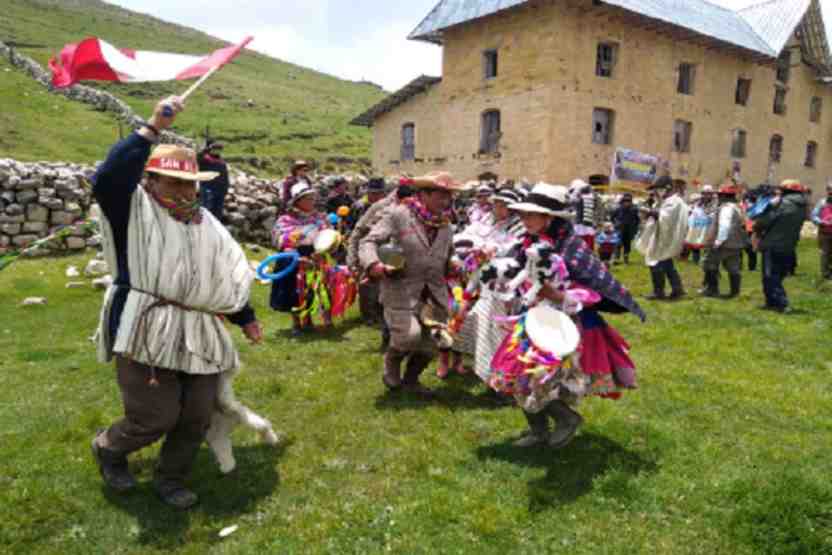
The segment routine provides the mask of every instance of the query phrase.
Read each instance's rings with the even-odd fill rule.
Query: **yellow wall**
[[[814,71],[800,61],[799,49],[794,41],[786,116],[772,114],[776,75],[773,67],[757,65],[727,53],[632,27],[604,8],[592,8],[591,0],[541,1],[450,29],[445,34],[442,82],[375,120],[374,164],[379,171],[390,173],[447,169],[463,181],[489,170],[503,177],[568,183],[572,178],[609,173],[615,146],[630,148],[669,158],[674,176],[717,183],[731,167],[730,152],[733,128],[741,128],[747,131],[746,157],[740,160],[743,178],[752,185],[767,180],[769,140],[777,132],[784,137],[783,161],[775,167],[775,180],[796,177],[820,191],[832,169],[832,141],[827,130],[832,117],[832,91],[816,82]],[[501,110],[502,135],[500,157],[478,155],[481,112],[494,108]],[[592,111],[595,106],[615,110],[613,146],[596,145],[591,142]],[[409,120],[417,124],[416,157],[426,160],[418,164],[389,164],[398,158],[401,125]],[[594,76],[597,43],[610,40],[620,45],[613,79]],[[673,123],[676,118],[694,122],[690,154],[672,153]],[[696,63],[694,96],[676,94],[676,69],[681,62]],[[493,47],[499,50],[499,77],[486,81],[482,77],[482,51]],[[739,76],[753,79],[748,106],[734,105],[735,85]],[[803,167],[806,144],[811,139],[819,144],[816,169]],[[812,96],[822,96],[824,105],[820,123],[809,123],[809,107]]]

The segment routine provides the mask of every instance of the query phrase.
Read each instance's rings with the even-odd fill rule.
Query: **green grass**
[[[832,554],[832,434],[829,341],[830,287],[816,284],[817,263],[814,245],[806,241],[801,251],[800,275],[786,284],[798,313],[787,317],[754,309],[761,301],[759,273],[747,274],[742,298],[732,301],[694,299],[672,304],[646,304],[650,320],[644,326],[631,317],[609,318],[632,343],[642,388],[617,402],[590,398],[580,408],[587,422],[574,442],[563,451],[521,450],[509,446],[525,423],[518,409],[493,405],[476,379],[425,380],[440,391],[435,402],[387,396],[381,384],[376,332],[348,319],[331,335],[304,342],[288,340],[286,319],[265,309],[268,288],[258,285],[253,298],[269,337],[262,347],[241,346],[245,370],[237,383],[238,396],[290,435],[289,445],[277,450],[259,444],[247,430],[234,432],[239,472],[222,478],[207,449],[201,452],[193,479],[203,504],[185,515],[167,509],[154,498],[147,484],[156,452],[145,450],[131,460],[142,482],[139,491],[123,498],[104,491],[87,449],[94,430],[121,416],[113,369],[96,363],[90,341],[102,296],[95,291],[64,288],[66,266],[86,262],[84,257],[19,262],[0,273],[0,489],[0,552],[25,553],[537,553]],[[647,293],[648,271],[641,264],[620,269],[620,276],[640,295]],[[694,291],[702,275],[690,264],[680,263],[689,289]],[[48,306],[21,308],[18,304],[26,296],[47,296]],[[236,523],[241,528],[223,541],[218,531]]]
[[[344,157],[358,161],[369,158],[371,136],[368,129],[347,125],[351,119],[382,98],[385,93],[376,87],[346,81],[248,51],[210,80],[189,99],[187,110],[177,121],[176,131],[192,137],[203,136],[208,125],[212,135],[227,141],[227,156],[248,168],[246,160],[255,157],[270,164],[266,173],[278,174],[286,169],[289,160],[303,157],[317,161],[326,171],[336,170],[337,164],[331,158]],[[45,67],[49,58],[57,55],[65,44],[78,41],[88,36],[98,36],[121,47],[193,54],[202,54],[224,46],[222,42],[205,34],[94,0],[0,0],[0,40],[18,42],[20,51],[34,58]],[[6,84],[9,74],[0,71],[0,105],[14,107],[18,115],[15,119],[0,116],[0,133],[6,140],[2,145],[3,155],[24,159],[43,159],[46,153],[77,162],[90,162],[102,158],[116,133],[115,121],[93,140],[64,141],[60,133],[53,135],[50,130],[62,127],[70,130],[87,125],[85,117],[76,111],[43,111],[18,91],[29,91]],[[140,116],[149,116],[155,103],[164,96],[183,92],[189,84],[184,82],[128,85],[103,83],[89,83],[124,99]],[[34,142],[41,142],[47,148],[38,151],[31,147]],[[43,120],[39,130],[31,121]],[[255,102],[253,108],[247,105],[249,98]],[[83,148],[72,142],[87,142]]]

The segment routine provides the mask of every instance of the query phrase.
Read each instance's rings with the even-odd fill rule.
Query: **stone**
[[[86,246],[86,240],[80,237],[75,237],[73,236],[66,239],[67,248],[71,250],[83,250]]]
[[[19,234],[21,230],[21,224],[17,223],[9,223],[5,224],[0,224],[0,232],[3,232],[5,234],[14,236]]]
[[[76,266],[69,266],[66,271],[65,273],[66,277],[71,278],[79,277],[80,276],[80,272]]]
[[[21,180],[19,176],[11,175],[6,181],[2,183],[4,188],[10,190],[18,189],[17,188]]]
[[[15,246],[20,247],[26,247],[40,238],[37,235],[25,234],[22,235],[18,235],[12,238],[12,242]]]
[[[64,211],[73,215],[73,216],[77,216],[82,214],[82,209],[80,205],[74,202],[66,202],[65,204]]]
[[[107,289],[113,284],[113,280],[112,276],[108,274],[102,277],[93,280],[92,285],[94,289]]]
[[[26,219],[31,222],[43,222],[45,223],[49,221],[49,209],[38,204],[29,204],[26,209]]]
[[[60,211],[64,209],[64,204],[63,200],[56,198],[39,198],[38,204],[50,210]]]
[[[30,297],[24,299],[21,304],[23,306],[32,306],[43,305],[47,304],[47,299],[43,297]]]
[[[11,239],[9,236],[5,235],[0,235],[0,248],[3,248],[8,247],[11,243]]]
[[[38,194],[36,191],[28,190],[17,192],[16,197],[17,202],[21,204],[28,204],[38,199]]]
[[[42,198],[48,198],[56,196],[56,191],[54,188],[42,187],[37,190],[38,196]]]
[[[105,275],[109,273],[109,269],[108,265],[105,260],[94,259],[89,261],[84,271],[84,275],[92,277],[99,277]]]
[[[67,289],[71,289],[82,288],[87,286],[86,282],[82,282],[74,281],[75,282],[70,282],[66,283],[66,287]]]
[[[36,221],[31,221],[23,223],[23,232],[37,233],[40,234],[45,233],[48,229],[48,225],[46,222]]]
[[[43,185],[43,180],[36,178],[29,178],[20,180],[16,187],[17,190],[35,190],[39,188]]]
[[[100,246],[101,246],[102,240],[100,235],[95,235],[85,240],[87,241],[86,242],[87,247],[96,248]]]
[[[72,223],[75,219],[72,214],[67,213],[62,211],[53,211],[51,215],[51,223],[58,225],[68,225]]]
[[[11,204],[6,207],[5,212],[6,214],[14,216],[23,214],[24,212],[23,206],[19,204]]]
[[[14,203],[15,201],[15,196],[14,192],[10,191],[3,191],[0,195],[0,200],[1,200],[9,204]]]
[[[19,224],[25,222],[25,217],[22,215],[16,215],[14,216],[6,214],[0,214],[0,224]]]

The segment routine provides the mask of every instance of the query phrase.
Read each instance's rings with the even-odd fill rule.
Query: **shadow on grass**
[[[646,459],[639,454],[625,448],[615,441],[594,433],[582,433],[563,449],[557,450],[541,447],[531,449],[514,447],[510,441],[479,447],[476,455],[481,459],[495,459],[526,467],[538,467],[547,469],[546,476],[528,482],[529,512],[538,512],[574,502],[597,487],[603,489],[605,495],[626,498],[637,497],[638,489],[630,483],[631,479],[642,473],[654,473],[657,469],[655,462]]]
[[[277,330],[266,342],[272,342],[276,340],[282,342],[293,342],[299,344],[310,344],[324,341],[328,342],[332,341],[341,342],[349,340],[344,336],[355,329],[364,325],[360,319],[353,318],[349,320],[335,322],[331,328],[324,328],[318,327],[313,331],[306,331],[299,335],[293,335],[293,328],[286,328]]]
[[[276,466],[278,460],[284,453],[286,446],[253,445],[236,447],[234,452],[238,467],[228,475],[221,475],[208,449],[202,449],[195,465],[195,470],[188,483],[200,496],[200,504],[190,511],[180,511],[166,506],[157,498],[151,483],[146,480],[136,491],[126,495],[119,495],[102,486],[104,496],[114,507],[135,517],[139,531],[135,540],[142,545],[167,549],[184,546],[189,540],[189,530],[192,516],[200,513],[212,517],[225,517],[249,512],[263,499],[272,495],[279,485],[280,479]],[[142,459],[137,466],[142,470],[156,462]]]
[[[452,410],[496,410],[511,406],[513,403],[486,391],[477,395],[465,389],[445,385],[443,388],[434,388],[429,396],[414,394],[399,390],[395,391],[387,390],[376,398],[375,407],[380,410],[388,410],[395,411],[417,409],[438,406],[443,406]]]

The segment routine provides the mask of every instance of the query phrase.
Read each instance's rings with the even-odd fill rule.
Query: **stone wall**
[[[0,56],[6,57],[13,66],[25,72],[36,81],[56,94],[61,94],[70,99],[93,106],[97,110],[112,113],[132,128],[138,128],[144,123],[143,119],[135,114],[127,104],[109,93],[82,85],[76,85],[63,89],[54,89],[51,84],[51,73],[30,57],[20,53],[14,48],[0,41]],[[162,131],[162,142],[179,144],[195,148],[195,141],[169,131]]]
[[[90,180],[95,172],[95,167],[58,162],[25,163],[9,159],[0,159],[0,254],[30,246],[34,241],[53,235],[51,239],[30,254],[45,255],[97,246],[101,242],[96,225],[88,221],[95,218]],[[224,221],[231,233],[240,241],[270,245],[270,232],[281,209],[278,195],[273,182],[246,174],[231,168],[231,186],[227,196]],[[363,177],[350,177],[355,184],[364,181]],[[329,177],[319,176],[318,183],[324,183]]]

